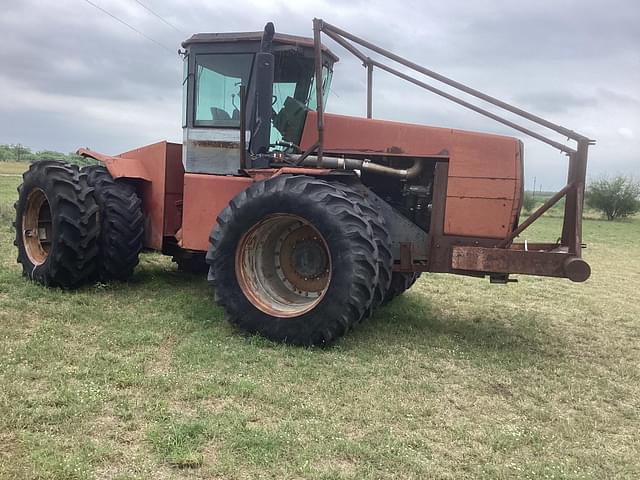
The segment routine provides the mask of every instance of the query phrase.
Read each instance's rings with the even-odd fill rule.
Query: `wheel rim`
[[[298,216],[287,214],[275,214],[264,219],[244,234],[236,250],[235,264],[237,280],[244,294],[255,307],[267,314],[278,317],[287,318],[299,316],[313,309],[322,300],[329,286],[332,270],[330,253],[324,237],[309,222]]]
[[[52,237],[52,230],[51,211],[49,202],[44,192],[40,189],[36,188],[31,191],[27,198],[25,211],[22,218],[22,232],[23,242],[27,256],[33,265],[38,265],[44,263],[47,259],[51,245]]]

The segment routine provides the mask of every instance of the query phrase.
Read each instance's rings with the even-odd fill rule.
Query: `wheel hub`
[[[278,240],[277,245],[276,273],[279,277],[291,290],[307,297],[317,298],[326,286],[329,261],[325,246],[312,227],[300,224],[286,230]]]
[[[292,253],[291,258],[295,271],[299,276],[313,278],[317,277],[324,273],[326,268],[327,260],[324,250],[318,241],[310,238],[297,243]]]
[[[331,268],[330,256],[324,238],[312,225],[300,217],[287,214],[275,214],[257,224],[244,235],[236,251],[236,274],[239,284],[245,295],[257,308],[271,315],[281,317],[292,317],[301,315],[314,308],[323,297],[329,285]]]

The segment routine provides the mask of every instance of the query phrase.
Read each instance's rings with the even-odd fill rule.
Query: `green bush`
[[[586,190],[585,197],[587,205],[592,208],[603,213],[609,221],[630,216],[640,211],[640,182],[636,181],[632,177],[619,175],[611,179],[604,177],[591,181]]]
[[[524,195],[523,199],[522,210],[525,212],[532,212],[534,209],[536,205],[536,200],[534,196],[531,192],[525,192]]]

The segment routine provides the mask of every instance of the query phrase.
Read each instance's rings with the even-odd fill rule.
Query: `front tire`
[[[311,177],[283,175],[254,184],[236,196],[220,214],[211,236],[207,262],[210,266],[209,279],[214,288],[217,303],[224,308],[230,321],[246,332],[259,334],[273,340],[302,345],[328,345],[343,335],[360,320],[373,301],[375,279],[377,275],[376,248],[371,227],[357,204],[328,182]]]
[[[52,287],[73,288],[89,281],[95,272],[97,264],[99,228],[97,216],[98,210],[85,174],[79,171],[77,166],[56,161],[45,160],[32,164],[23,175],[23,184],[18,187],[19,197],[15,204],[16,214],[16,238],[14,243],[18,248],[17,260],[22,266],[23,274],[38,283]]]

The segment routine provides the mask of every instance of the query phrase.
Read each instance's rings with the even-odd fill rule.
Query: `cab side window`
[[[216,127],[239,128],[240,124],[240,117],[239,112],[240,100],[239,95],[240,85],[248,85],[254,54],[206,54],[196,56],[195,122],[195,126],[211,126]]]

